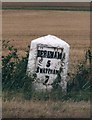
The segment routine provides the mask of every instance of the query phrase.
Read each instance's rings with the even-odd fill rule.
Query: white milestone
[[[45,90],[51,91],[53,88],[53,84],[55,81],[55,80],[59,79],[58,85],[62,88],[62,91],[66,91],[67,87],[67,80],[66,80],[68,68],[69,58],[69,52],[70,48],[69,44],[57,37],[52,35],[48,35],[36,39],[31,41],[29,56],[28,61],[27,72],[29,76],[31,76],[35,74],[36,76],[35,80],[33,82],[33,88],[38,91],[47,91]]]

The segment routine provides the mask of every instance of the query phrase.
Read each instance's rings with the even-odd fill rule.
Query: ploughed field
[[[32,40],[45,35],[51,34],[56,36],[64,40],[70,44],[70,51],[69,70],[80,61],[84,58],[84,52],[90,45],[90,12],[76,11],[54,11],[48,10],[46,11],[42,10],[36,11],[38,10],[3,10],[2,13],[2,28],[3,26],[2,32],[3,40],[8,41],[17,48],[20,56],[24,56],[25,54],[25,50]],[[66,117],[73,118],[71,117],[79,118],[83,117],[86,118],[90,117],[90,102],[83,102],[85,101],[78,102],[66,101],[68,102],[56,101],[58,102],[50,101],[45,101],[47,102],[41,101],[22,101],[13,100],[9,101],[3,101],[3,117],[7,118],[9,117],[13,118],[22,117],[50,117]],[[3,49],[3,53],[4,55],[8,54],[8,50]]]
[[[49,34],[54,35],[64,40],[69,43],[71,48],[70,49],[70,69],[71,67],[71,66],[77,64],[84,56],[84,52],[90,45],[90,12],[84,11],[86,12],[80,11],[64,11],[46,10],[47,11],[41,10],[3,10],[2,13],[2,28],[3,26],[2,32],[3,40],[10,41],[12,45],[18,49],[20,57],[25,55],[25,50],[32,40],[42,36],[47,35]],[[4,49],[3,50],[3,54],[7,54],[9,52]]]

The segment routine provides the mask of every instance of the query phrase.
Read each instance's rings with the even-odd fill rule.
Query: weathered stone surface
[[[53,35],[46,35],[48,36],[41,37],[36,39],[31,42],[30,49],[29,57],[28,62],[28,66],[27,71],[29,76],[34,73],[38,76],[33,84],[33,85],[36,90],[50,90],[52,89],[52,85],[55,80],[56,79],[60,79],[59,84],[62,88],[64,90],[66,90],[67,83],[66,79],[68,67],[69,55],[69,51],[70,47],[69,44]]]

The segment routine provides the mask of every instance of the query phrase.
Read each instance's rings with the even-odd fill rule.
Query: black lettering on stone
[[[37,57],[40,57],[41,55],[41,53],[39,49],[37,52]]]
[[[44,73],[41,71],[44,69],[40,68],[40,73]]]
[[[56,74],[58,74],[58,72],[60,71],[56,70]]]
[[[37,67],[36,73],[43,73],[52,74],[56,74],[60,71],[58,70],[57,70],[53,69],[55,70],[51,69],[43,68]]]
[[[50,51],[48,51],[47,59],[48,58],[53,58],[53,56],[54,52]]]
[[[41,50],[41,57],[44,57],[44,51]]]
[[[39,73],[39,67],[37,67],[36,73]]]
[[[50,51],[48,51],[47,58],[51,58],[50,53]]]
[[[48,69],[48,74],[50,74],[50,69]]]
[[[61,59],[62,57],[62,51],[60,54],[58,51],[58,59]]]
[[[53,74],[56,74],[55,71],[56,70],[53,70]]]
[[[54,54],[53,58],[56,58],[57,60],[57,52],[54,52]]]
[[[54,52],[51,51],[50,54],[51,58],[53,58]]]
[[[46,85],[47,81],[48,83],[49,78],[50,77],[46,75],[45,78],[46,78],[43,84],[44,85]]]
[[[65,60],[65,52],[63,55],[63,60]]]
[[[49,68],[47,71],[47,75],[49,72]]]
[[[45,49],[44,53],[44,57],[43,55],[44,59],[47,55],[47,51]]]
[[[46,67],[50,67],[51,62],[50,64],[50,62],[52,61],[48,60],[46,66]]]
[[[43,73],[45,73],[45,68],[43,68]]]
[[[46,74],[48,70],[46,67]]]
[[[53,51],[55,52],[51,51],[49,51],[43,50],[45,51],[41,50],[38,50],[37,53],[37,57],[52,58],[59,59],[65,59],[65,52],[63,55],[63,49],[61,52]]]
[[[50,70],[50,74],[52,74],[52,71],[54,70]]]

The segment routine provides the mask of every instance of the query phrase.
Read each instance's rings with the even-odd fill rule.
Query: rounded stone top
[[[38,44],[45,45],[51,47],[55,47],[60,48],[65,47],[69,48],[71,46],[63,40],[53,35],[46,35],[48,36],[44,36],[31,41],[31,45],[33,46]]]

